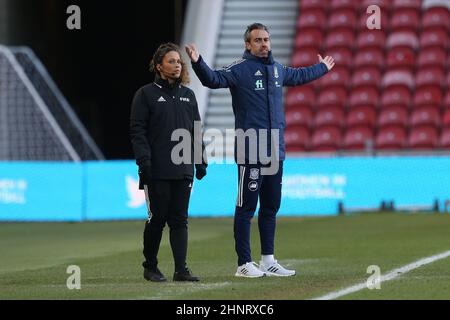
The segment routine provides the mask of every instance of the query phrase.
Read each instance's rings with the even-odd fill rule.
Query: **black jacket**
[[[204,152],[204,146],[200,129],[194,136],[194,121],[201,121],[194,92],[178,82],[171,85],[167,80],[163,80],[157,75],[154,82],[139,89],[136,93],[133,100],[130,119],[130,136],[137,164],[139,165],[145,161],[150,160],[152,169],[152,179],[174,180],[183,179],[193,179],[194,171],[194,144]],[[183,140],[171,141],[172,133],[177,129],[186,129],[190,134],[191,146],[190,159],[187,163],[175,164],[171,158],[172,149]],[[206,160],[196,157],[196,163],[206,165]],[[142,176],[140,185],[142,188]],[[182,151],[178,154],[184,155]]]

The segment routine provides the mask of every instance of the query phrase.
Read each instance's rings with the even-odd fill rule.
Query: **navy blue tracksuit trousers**
[[[283,162],[280,162],[279,171],[274,175],[261,175],[261,164],[252,164],[238,165],[238,194],[235,213],[234,222],[235,249],[237,253],[239,266],[252,261],[250,245],[250,235],[251,219],[253,218],[259,198],[260,206],[258,216],[258,223],[262,255],[274,255],[274,242],[276,223],[276,215],[280,207],[282,182]]]

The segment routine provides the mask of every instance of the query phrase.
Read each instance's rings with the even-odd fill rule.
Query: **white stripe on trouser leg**
[[[241,186],[242,172],[242,168],[243,167],[239,166],[239,170],[238,185],[238,192],[237,196],[236,205],[238,207],[240,207],[240,198]]]
[[[240,168],[240,176],[238,188],[238,194],[237,205],[238,207],[242,207],[243,203],[243,184],[245,172],[245,168],[246,167],[242,166]]]
[[[148,215],[148,221],[150,221],[152,217],[152,213],[150,207],[150,201],[148,191],[148,186],[146,185],[144,185],[144,191],[146,200]]]
[[[242,178],[241,183],[241,198],[240,202],[241,201],[240,205],[242,208],[243,204],[243,198],[244,184],[245,174],[246,168],[247,167],[243,166]]]

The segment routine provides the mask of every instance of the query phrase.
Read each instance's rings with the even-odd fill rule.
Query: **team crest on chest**
[[[278,69],[277,66],[274,66],[274,77],[278,79],[279,77]]]
[[[251,168],[250,171],[250,179],[253,180],[258,180],[259,178],[259,169],[257,168]]]

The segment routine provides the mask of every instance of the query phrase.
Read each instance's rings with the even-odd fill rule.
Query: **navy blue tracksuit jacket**
[[[221,70],[212,71],[201,57],[196,63],[192,63],[193,69],[203,85],[210,88],[229,88],[232,96],[232,105],[235,118],[235,129],[242,129],[245,133],[248,129],[263,130],[279,129],[279,150],[278,159],[280,163],[279,169],[275,175],[261,175],[261,167],[259,151],[256,159],[249,158],[249,149],[246,144],[245,153],[245,163],[238,162],[238,192],[234,223],[235,249],[237,253],[239,266],[252,261],[250,246],[250,228],[259,198],[260,206],[258,217],[258,222],[261,244],[261,255],[274,255],[274,242],[276,222],[276,215],[279,209],[281,201],[281,189],[283,166],[285,155],[284,130],[286,126],[282,98],[282,87],[305,84],[319,78],[328,72],[326,65],[322,63],[303,68],[293,68],[284,66],[274,60],[270,51],[268,58],[260,58],[253,55],[248,51],[244,52],[243,59],[235,62]],[[271,140],[269,137],[267,148],[267,156],[271,156]],[[242,155],[238,156],[235,151],[235,158],[242,159]]]
[[[260,58],[253,55],[246,49],[242,59],[231,64],[221,70],[213,71],[204,61],[201,56],[197,62],[192,64],[193,69],[203,85],[212,89],[221,88],[229,88],[232,96],[232,105],[235,118],[235,129],[241,129],[245,131],[249,129],[279,129],[279,160],[285,160],[284,130],[286,125],[283,105],[282,86],[295,86],[308,83],[319,78],[328,72],[326,65],[322,63],[303,68],[293,68],[284,66],[273,59],[271,51],[268,58]]]

